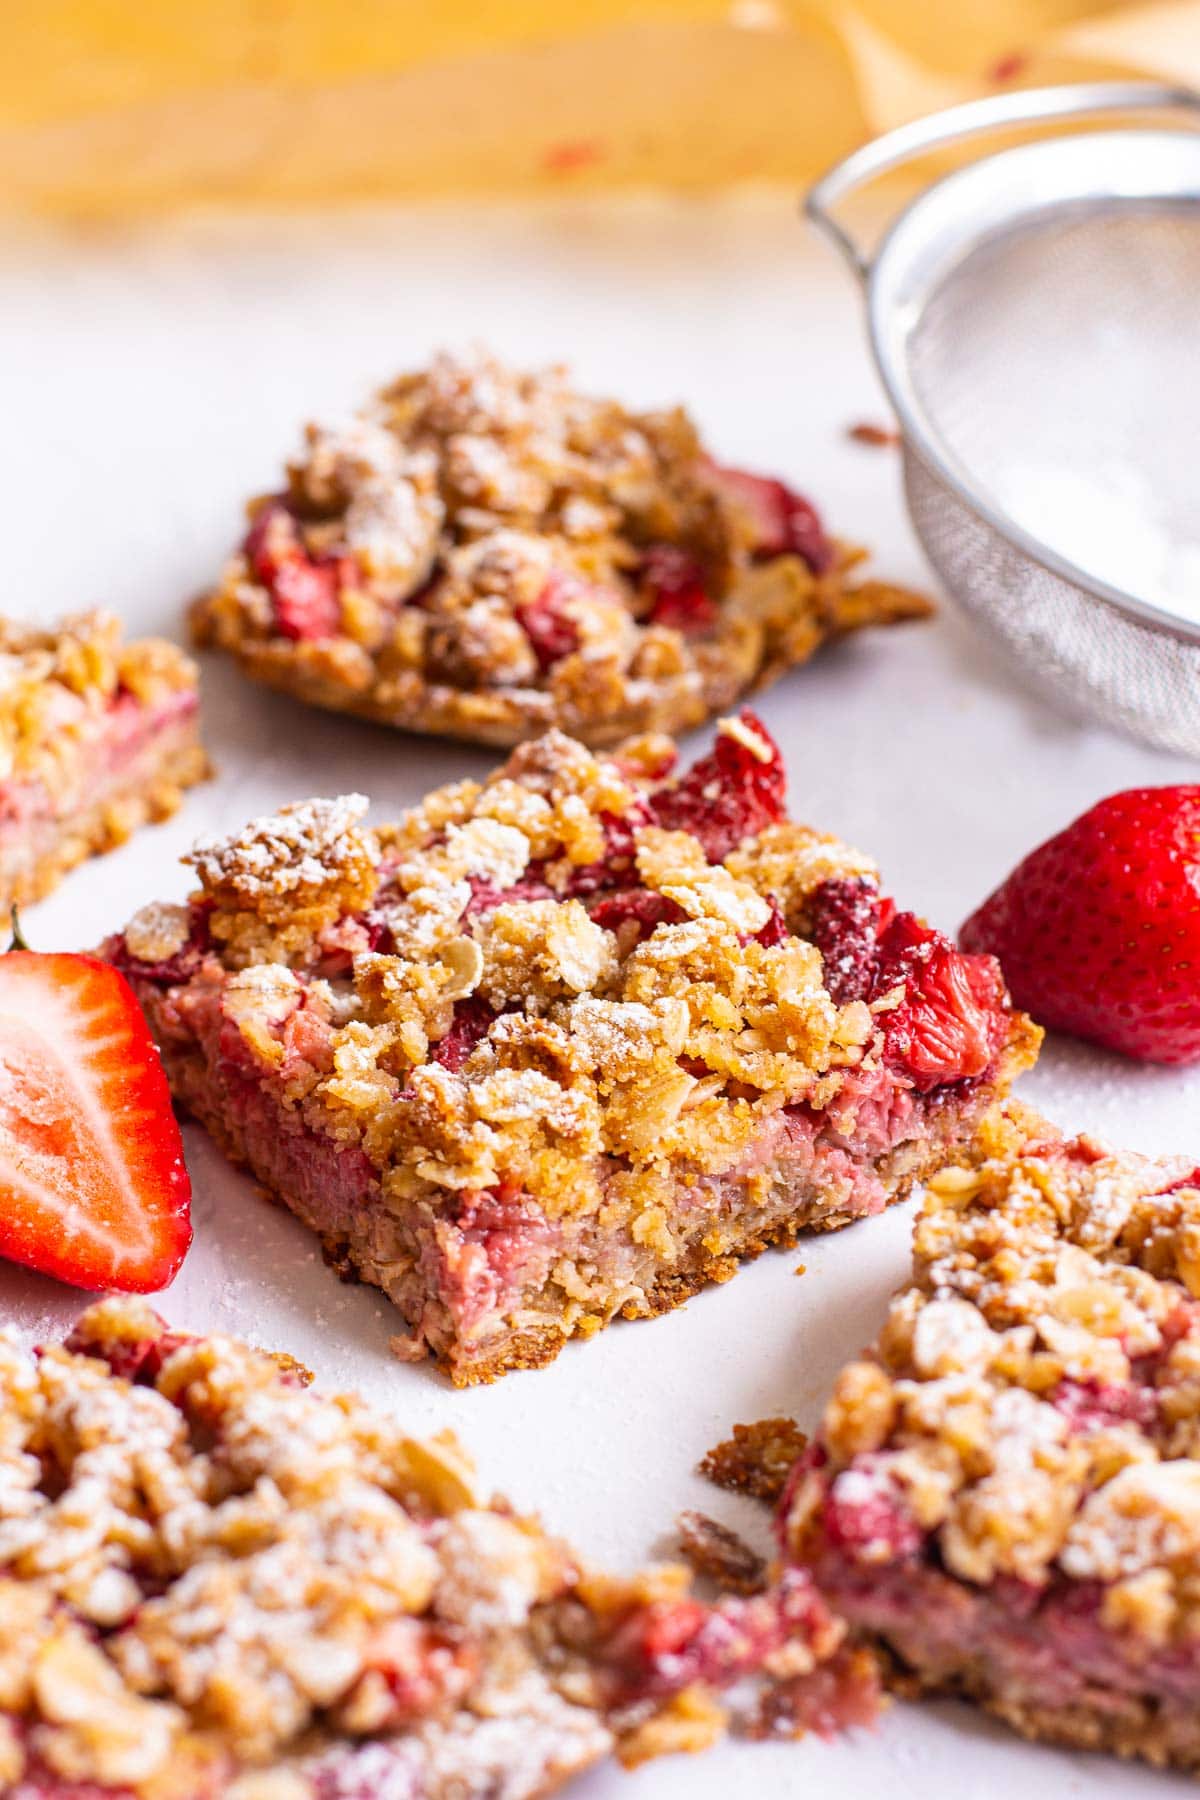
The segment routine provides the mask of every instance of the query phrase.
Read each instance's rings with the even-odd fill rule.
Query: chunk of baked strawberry
[[[242,546],[255,578],[266,587],[271,599],[275,628],[293,641],[316,641],[336,635],[341,623],[340,591],[353,567],[348,559],[337,557],[313,558],[304,545],[297,521],[284,500],[276,498],[260,507]]]
[[[822,954],[824,981],[832,999],[839,1005],[871,997],[874,985],[881,920],[881,898],[875,881],[860,877],[831,879],[819,885],[810,900],[811,939]]]
[[[767,948],[774,947],[786,941],[790,934],[785,917],[775,897],[768,894],[767,899],[771,910],[767,922],[755,935],[757,942]]]
[[[993,1033],[1004,1018],[1004,983],[998,966],[991,957],[963,955],[943,935],[907,912],[897,913],[880,937],[873,996],[878,999],[903,982],[905,997],[898,1007],[879,1016],[884,1032],[884,1055],[890,1066],[903,1069],[920,1091],[983,1074],[993,1057]]]
[[[865,1457],[850,1479],[844,1475],[833,1483],[827,1504],[825,1527],[830,1544],[862,1560],[896,1560],[915,1554],[923,1541],[923,1530],[904,1505],[901,1486],[892,1482],[883,1467],[877,1468]]]
[[[516,617],[529,640],[542,673],[579,647],[579,628],[564,607],[564,601],[571,589],[570,579],[556,573],[550,576],[541,591],[533,601],[515,608]]]
[[[750,520],[753,533],[752,554],[761,559],[788,554],[800,555],[814,574],[828,571],[834,560],[834,547],[813,504],[779,479],[712,464],[709,473],[718,493]]]
[[[447,1710],[466,1694],[477,1674],[478,1653],[474,1646],[455,1642],[422,1619],[403,1618],[389,1620],[377,1629],[365,1654],[364,1669],[381,1677],[388,1699],[380,1705],[375,1729],[398,1730],[431,1713]]]
[[[782,755],[760,719],[747,709],[734,718],[721,721],[713,751],[696,762],[679,781],[650,795],[648,804],[654,823],[665,829],[689,832],[701,842],[710,861],[719,863],[746,838],[754,836],[785,816],[786,776]]]
[[[275,496],[259,504],[240,548],[255,579],[268,586],[280,564],[295,552],[298,545],[298,523],[284,496]]]
[[[431,1058],[452,1072],[459,1071],[473,1051],[486,1035],[497,1014],[485,998],[472,994],[456,1003],[449,1031],[430,1051]]]
[[[283,564],[276,573],[271,586],[271,595],[276,626],[281,634],[295,641],[317,641],[337,635],[341,619],[338,565],[331,563],[319,564],[306,558],[296,557]]]
[[[808,1574],[790,1567],[765,1592],[746,1596],[728,1596],[707,1607],[691,1599],[654,1602],[617,1627],[606,1653],[631,1697],[664,1696],[699,1682],[720,1688],[759,1668],[770,1656],[796,1640],[824,1655],[835,1649],[840,1633]]]
[[[707,589],[704,571],[697,559],[678,546],[666,543],[650,544],[643,555],[639,578],[643,591],[651,598],[647,622],[673,628],[687,635],[698,634],[711,629],[716,622],[717,608]]]
[[[503,888],[484,877],[475,875],[466,877],[472,892],[462,916],[467,921],[488,913],[503,904],[514,904],[556,898],[556,892],[542,878],[543,863],[531,862],[521,879]]]
[[[188,907],[187,936],[182,945],[169,956],[155,961],[148,961],[134,955],[130,948],[127,933],[119,933],[107,940],[103,946],[104,959],[112,962],[126,977],[132,974],[140,981],[152,981],[165,987],[185,982],[192,976],[211,948],[210,922],[213,906],[208,900],[193,901]]]
[[[638,943],[649,937],[659,924],[681,922],[686,916],[682,908],[666,896],[644,887],[632,886],[603,893],[590,910],[592,922],[620,936],[625,927],[636,926],[628,934],[628,944]]]
[[[144,1292],[161,1289],[174,1277],[191,1241],[190,1187],[178,1128],[158,1055],[132,989],[116,969],[89,956],[16,950],[0,957],[0,1254],[78,1287]]]
[[[577,866],[572,869],[564,891],[567,898],[584,898],[603,890],[614,890],[639,885],[636,870],[636,833],[639,828],[653,822],[650,808],[644,801],[636,800],[620,815],[603,810],[597,816],[604,833],[604,853],[596,862]]]
[[[1155,1388],[1139,1386],[1132,1382],[1104,1381],[1093,1378],[1082,1380],[1063,1378],[1049,1396],[1050,1402],[1066,1417],[1071,1435],[1093,1431],[1102,1431],[1130,1420],[1149,1432],[1158,1418],[1159,1396]]]

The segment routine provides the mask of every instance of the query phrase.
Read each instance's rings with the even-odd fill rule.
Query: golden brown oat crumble
[[[483,354],[460,360],[444,355],[381,391],[359,416],[337,430],[309,426],[303,455],[289,466],[287,491],[252,508],[260,547],[237,554],[193,615],[198,640],[232,651],[248,673],[313,702],[402,726],[510,744],[556,723],[595,743],[610,744],[636,729],[680,729],[697,724],[845,630],[924,616],[930,608],[919,596],[878,583],[849,584],[860,553],[836,544],[818,568],[776,543],[761,550],[761,521],[722,482],[683,411],[638,413],[573,391],[562,368],[522,374]],[[298,547],[302,557],[341,572],[316,618],[276,615],[271,570]],[[705,593],[694,617],[667,609],[660,620],[642,569],[649,545],[683,555]],[[548,608],[540,626],[527,609]]]
[[[853,1483],[890,1498],[936,1540],[943,1567],[965,1581],[984,1584],[1004,1575],[1039,1584],[1057,1570],[1074,1579],[1115,1584],[1104,1602],[1113,1618],[1152,1620],[1154,1634],[1189,1639],[1200,1626],[1195,1568],[1200,1539],[1200,1392],[1187,1277],[1200,1220],[1200,1176],[1185,1163],[1114,1152],[1087,1138],[1065,1141],[1028,1113],[992,1119],[982,1136],[979,1166],[949,1168],[931,1179],[915,1232],[913,1283],[894,1300],[872,1359],[843,1370],[824,1416],[821,1440],[830,1465],[799,1492],[789,1514],[789,1531],[798,1549],[807,1543],[826,1484]]]
[[[734,1425],[732,1437],[708,1452],[699,1465],[699,1472],[720,1487],[747,1494],[769,1503],[776,1503],[781,1497],[792,1469],[807,1444],[807,1436],[790,1417],[776,1417],[749,1424]]]
[[[638,1687],[652,1672],[622,1640],[647,1608],[683,1603],[684,1624],[693,1624],[687,1571],[668,1564],[622,1579],[587,1570],[535,1520],[481,1496],[470,1461],[450,1434],[417,1441],[354,1396],[307,1392],[295,1365],[227,1338],[173,1335],[142,1301],[113,1297],[88,1309],[65,1346],[32,1351],[0,1331],[0,1783],[50,1797],[59,1783],[110,1786],[141,1800],[315,1800],[317,1793],[417,1791],[442,1797],[499,1792],[529,1800],[613,1750],[627,1761],[710,1742],[728,1723],[710,1685]],[[792,1664],[809,1668],[837,1647],[841,1632],[820,1612],[760,1659],[770,1681]]]
[[[153,963],[167,960],[178,953],[186,944],[190,930],[190,921],[186,907],[154,901],[141,908],[126,928],[126,941],[131,955],[140,961]]]
[[[213,937],[225,944],[232,966],[287,957],[310,946],[316,933],[348,912],[367,904],[377,887],[379,847],[374,835],[360,826],[369,802],[362,795],[346,795],[330,800],[313,800],[285,806],[277,813],[257,819],[232,836],[203,838],[188,856],[213,907],[211,926]]]
[[[398,1191],[431,1179],[456,1188],[488,1187],[519,1168],[525,1188],[554,1210],[593,1203],[588,1182],[563,1184],[563,1153],[625,1155],[652,1172],[664,1159],[686,1157],[705,1170],[729,1165],[760,1128],[765,1113],[810,1091],[824,1074],[861,1063],[872,1047],[869,1022],[861,1005],[837,1009],[824,990],[819,952],[797,939],[769,948],[745,940],[767,923],[770,905],[753,883],[709,862],[695,837],[646,825],[635,829],[637,873],[648,890],[672,901],[688,916],[622,956],[616,935],[594,923],[577,898],[514,900],[464,921],[473,882],[503,891],[524,879],[532,861],[552,884],[605,853],[600,815],[627,815],[637,795],[615,767],[555,733],[518,751],[490,782],[442,790],[381,836],[394,882],[380,902],[398,953],[358,957],[354,985],[369,1031],[353,1019],[332,1031],[333,1068],[309,1089],[310,1100],[335,1105],[343,1131],[357,1119]],[[360,824],[366,801],[346,798],[289,808],[191,854],[228,964],[275,955],[303,964],[325,927],[375,898],[380,848]],[[496,1014],[514,1004],[557,1032],[561,1051],[548,1068],[514,1068],[511,1020],[482,1037],[463,1076],[424,1061],[451,1027],[453,1003],[470,995],[485,999]],[[295,1007],[285,969],[261,961],[233,981],[224,1006],[240,1027],[258,1005],[257,1036],[247,1039],[268,1066],[284,1058],[277,1028]],[[857,872],[863,859],[822,839],[820,870]],[[381,1100],[392,1097],[406,1067],[411,1104],[379,1126]]]

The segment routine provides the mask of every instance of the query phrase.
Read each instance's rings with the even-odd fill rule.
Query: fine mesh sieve
[[[991,154],[933,184],[893,223],[870,259],[831,214],[831,207],[873,176],[953,138],[1036,121],[1170,107],[1200,112],[1200,95],[1141,82],[1044,89],[975,102],[897,130],[854,154],[812,188],[806,211],[842,250],[864,283],[873,353],[903,432],[905,486],[914,528],[946,588],[1040,681],[1078,706],[1163,747],[1200,756],[1200,132],[1136,126],[1051,137]]]

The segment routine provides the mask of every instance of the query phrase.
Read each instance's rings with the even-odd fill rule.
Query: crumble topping
[[[157,1795],[233,1755],[236,1764],[264,1764],[312,1745],[312,1736],[403,1729],[405,1704],[386,1680],[389,1668],[401,1668],[413,1686],[413,1715],[436,1714],[438,1682],[487,1707],[488,1679],[464,1646],[503,1629],[526,1632],[537,1606],[565,1591],[574,1574],[566,1553],[529,1521],[485,1511],[460,1450],[449,1440],[417,1443],[350,1395],[327,1400],[306,1391],[275,1361],[228,1338],[178,1339],[140,1302],[114,1299],[90,1309],[65,1348],[49,1347],[35,1356],[0,1336],[0,1395],[6,1478],[0,1486],[0,1593],[6,1622],[20,1625],[0,1659],[0,1707],[29,1726],[28,1745],[55,1775]],[[531,1646],[518,1641],[508,1652],[516,1672],[532,1663]],[[153,1369],[153,1386],[113,1378],[123,1366],[131,1377]],[[316,1791],[296,1777],[298,1796]]]
[[[832,997],[821,950],[808,937],[814,892],[824,884],[859,883],[875,895],[873,864],[852,849],[782,820],[782,763],[765,729],[748,715],[722,723],[714,753],[680,781],[662,780],[674,753],[660,740],[640,740],[608,760],[557,732],[519,747],[487,781],[452,783],[376,835],[364,829],[362,796],[296,805],[192,852],[205,928],[226,972],[218,1003],[259,1075],[279,1081],[285,1104],[370,1159],[394,1202],[426,1196],[432,1186],[456,1194],[517,1188],[549,1217],[623,1207],[669,1259],[674,1252],[661,1207],[673,1164],[711,1175],[731,1168],[783,1107],[832,1108],[847,1076],[868,1084],[881,1071],[886,1029],[865,997]],[[124,954],[158,947],[140,914]],[[907,989],[898,977],[885,1005],[899,1008]]]
[[[60,625],[45,630],[0,618],[0,780],[39,781],[56,794],[76,778],[72,765],[97,718],[125,694],[143,706],[154,706],[175,691],[195,689],[196,666],[175,646],[159,638],[122,643],[120,621],[111,612],[93,611],[64,620]]]
[[[812,924],[807,902],[826,882],[861,879],[876,882],[879,868],[870,857],[835,838],[798,823],[787,821],[768,824],[753,840],[732,850],[724,862],[732,876],[776,898],[790,925],[797,931],[806,932]]]
[[[1040,1588],[1057,1577],[1105,1584],[1102,1615],[1113,1628],[1137,1630],[1157,1642],[1190,1641],[1200,1627],[1195,1570],[1200,1541],[1200,1291],[1195,1254],[1200,1235],[1200,1172],[1179,1159],[1158,1160],[1114,1151],[1087,1137],[1063,1141],[1045,1123],[1015,1109],[986,1125],[978,1168],[949,1168],[931,1180],[916,1230],[913,1283],[894,1300],[872,1357],[844,1369],[826,1411],[816,1461],[801,1467],[785,1516],[792,1549],[806,1556],[823,1532],[841,1546],[838,1554],[868,1568],[912,1555],[930,1535],[941,1566],[967,1583],[986,1584],[1007,1575]]]
[[[794,1585],[705,1608],[689,1596],[685,1570],[670,1565],[624,1580],[582,1571],[566,1546],[502,1503],[481,1498],[469,1461],[450,1435],[417,1441],[354,1396],[308,1392],[304,1370],[222,1335],[196,1339],[171,1332],[143,1302],[121,1297],[92,1305],[64,1345],[25,1350],[10,1329],[0,1332],[0,1752],[5,1791],[116,1790],[133,1800],[229,1795],[230,1800],[328,1800],[334,1795],[495,1792],[527,1800],[614,1748],[629,1760],[712,1741],[728,1720],[713,1693],[743,1675],[807,1673],[836,1652],[842,1635],[810,1587]],[[820,1698],[837,1695],[831,1663]]]
[[[657,1167],[677,1156],[710,1170],[730,1165],[773,1110],[806,1097],[827,1100],[844,1070],[878,1061],[878,1033],[863,1002],[835,1006],[822,983],[822,958],[812,944],[791,936],[766,946],[756,940],[772,916],[772,896],[713,861],[695,836],[651,824],[644,783],[555,732],[519,749],[489,781],[440,790],[376,840],[361,828],[362,796],[292,807],[192,852],[214,939],[234,969],[221,1006],[259,1063],[295,1079],[294,1096],[307,1107],[334,1104],[340,1133],[358,1137],[396,1195],[411,1194],[430,1181],[457,1190],[489,1188],[513,1176],[551,1212],[598,1205],[600,1172],[580,1163],[600,1154],[631,1159],[657,1196]],[[329,1029],[327,1064],[298,1066],[287,1041],[301,995],[309,1018],[323,1004],[310,983],[337,941],[347,945],[354,1011]],[[613,829],[623,830],[626,883],[662,915],[643,941],[589,911],[588,899],[605,890]],[[463,1000],[481,1009],[476,1034],[457,1065],[439,1057]],[[765,733],[739,719],[721,727],[760,766]],[[819,872],[859,870],[864,859],[823,839]],[[388,949],[368,949],[365,927],[350,922],[363,911],[386,927]]]
[[[191,863],[208,891],[229,887],[245,899],[287,895],[299,889],[320,887],[336,877],[369,847],[365,836],[354,829],[370,807],[365,795],[351,794],[328,800],[315,800],[283,806],[278,813],[253,820],[236,835],[200,839],[186,860]]]
[[[354,794],[285,805],[275,814],[254,820],[235,835],[200,839],[186,859],[195,869],[213,906],[210,928],[214,937],[227,943],[235,965],[311,943],[314,933],[374,893],[379,848],[373,833],[359,828],[370,802],[363,795]]]
[[[637,725],[695,725],[841,630],[925,614],[926,602],[883,584],[846,585],[860,554],[830,542],[810,504],[777,481],[717,467],[683,410],[639,412],[573,390],[563,369],[517,372],[483,352],[461,359],[444,354],[379,391],[358,416],[335,428],[311,426],[282,492],[253,503],[247,538],[194,616],[198,639],[236,652],[251,673],[319,701],[406,726],[511,742],[556,722],[610,744]]]
[[[190,916],[186,907],[170,903],[153,901],[138,910],[126,928],[125,937],[131,955],[140,961],[150,963],[166,962],[184,948],[190,935]]]

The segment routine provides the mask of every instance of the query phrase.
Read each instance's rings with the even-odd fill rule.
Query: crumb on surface
[[[699,1464],[699,1472],[717,1486],[773,1504],[780,1499],[793,1466],[807,1445],[808,1437],[789,1416],[777,1416],[750,1424],[735,1424],[732,1436],[708,1452]]]

